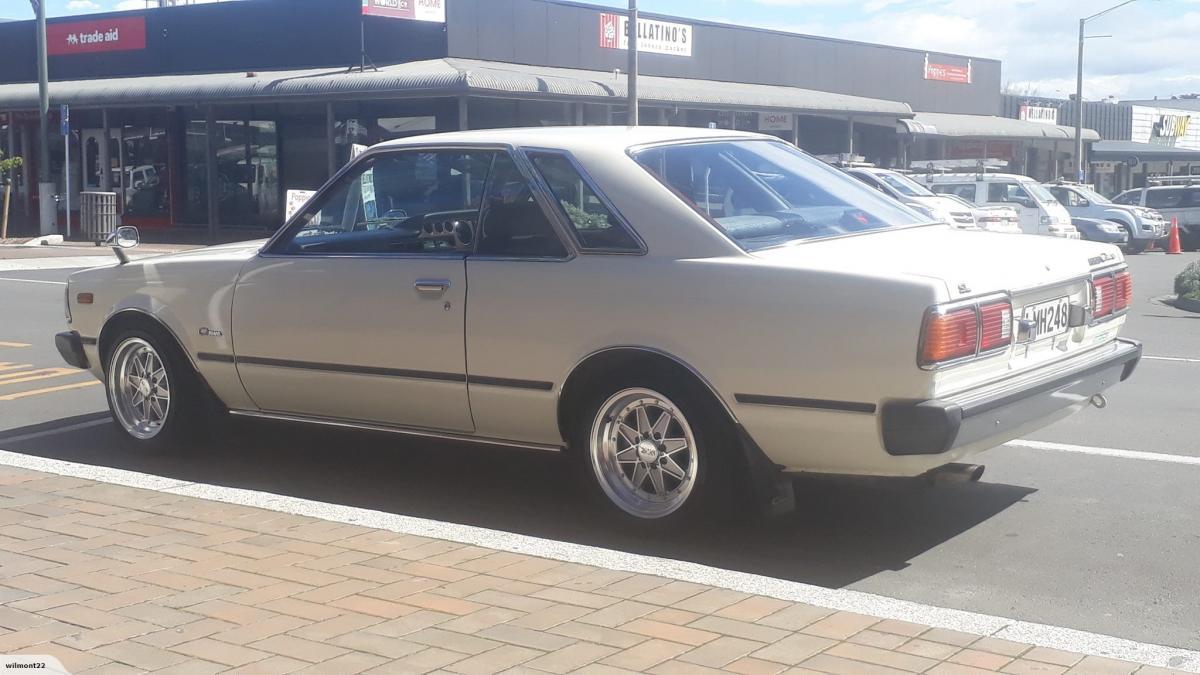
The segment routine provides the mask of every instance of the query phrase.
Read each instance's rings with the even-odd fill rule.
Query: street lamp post
[[[1093,15],[1079,19],[1078,55],[1077,60],[1076,113],[1075,128],[1075,147],[1077,175],[1076,179],[1082,183],[1085,178],[1083,152],[1082,127],[1083,107],[1082,93],[1083,83],[1083,65],[1085,33],[1086,22],[1100,17],[1131,3],[1137,0],[1125,0],[1117,4]]]
[[[42,235],[53,234],[57,226],[57,207],[54,195],[56,188],[51,178],[50,166],[48,116],[49,112],[48,77],[46,26],[46,9],[44,0],[30,0],[36,15],[37,45],[37,65],[39,81],[39,121],[38,158],[39,182],[38,190],[39,198],[39,230]]]
[[[638,73],[639,68],[638,59],[638,13],[637,0],[629,0],[628,19],[628,63],[627,86],[627,125],[632,126],[637,126],[639,122]]]

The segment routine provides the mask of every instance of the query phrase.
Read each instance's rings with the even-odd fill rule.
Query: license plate
[[[1028,342],[1060,335],[1068,331],[1070,308],[1069,297],[1065,296],[1056,299],[1025,306],[1022,311],[1022,319],[1031,323]]]

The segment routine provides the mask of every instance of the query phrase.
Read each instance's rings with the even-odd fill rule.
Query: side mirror
[[[140,234],[136,227],[130,226],[120,226],[105,240],[105,243],[111,246],[114,253],[120,262],[120,264],[124,264],[128,262],[128,257],[125,252],[125,249],[131,249],[137,247],[140,243]]]

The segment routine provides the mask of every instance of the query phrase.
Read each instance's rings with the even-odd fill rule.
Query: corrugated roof
[[[507,94],[556,99],[624,100],[626,77],[606,72],[448,58],[396,64],[362,72],[343,69],[318,69],[260,72],[252,76],[244,72],[119,78],[52,82],[50,88],[51,103],[93,107],[245,102],[296,98],[333,99],[426,95]],[[639,96],[644,102],[700,106],[733,107],[834,114],[912,115],[906,103],[789,87],[648,76],[639,78]],[[0,110],[21,110],[37,108],[37,84],[0,84]]]
[[[954,137],[1070,140],[1074,140],[1074,127],[1046,124],[995,116],[919,112],[911,119],[899,120],[899,132],[912,134]],[[1101,138],[1096,131],[1084,128],[1082,136],[1084,141],[1097,141]]]
[[[1099,160],[1128,162],[1132,160],[1141,161],[1200,161],[1200,150],[1194,150],[1163,145],[1158,145],[1129,141],[1119,141],[1105,140],[1093,144],[1089,155],[1090,159]]]

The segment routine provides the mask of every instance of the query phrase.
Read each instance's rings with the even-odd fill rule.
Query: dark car
[[[1101,219],[1077,217],[1072,217],[1072,223],[1083,239],[1120,245],[1124,245],[1128,242],[1129,234],[1127,230],[1117,223]]]

